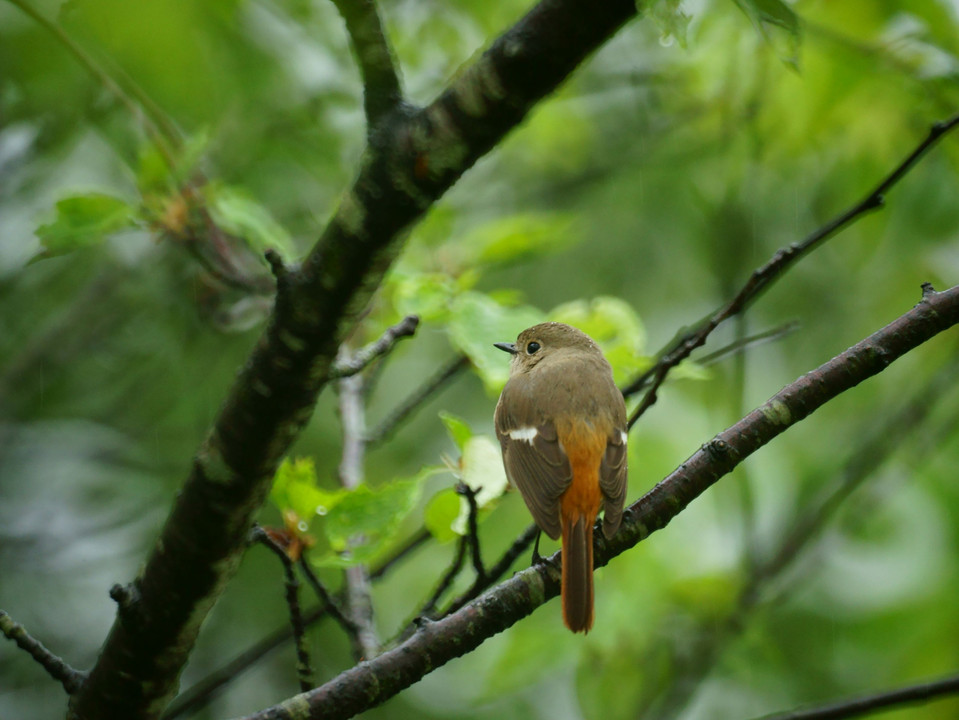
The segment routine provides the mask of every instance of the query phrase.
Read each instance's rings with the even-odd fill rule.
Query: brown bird
[[[601,506],[604,510],[603,533],[609,539],[620,525],[627,486],[627,444],[625,400],[613,380],[611,367],[594,340],[574,327],[553,321],[532,327],[519,334],[516,343],[495,343],[496,347],[511,354],[510,375],[495,410],[495,429],[501,444],[507,478],[518,488],[539,528],[554,540],[562,537],[562,606],[565,625],[574,632],[588,632],[593,623],[593,525]]]

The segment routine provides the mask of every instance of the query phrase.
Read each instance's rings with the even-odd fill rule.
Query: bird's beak
[[[514,343],[494,343],[494,347],[509,353],[512,354],[516,354],[518,351]]]

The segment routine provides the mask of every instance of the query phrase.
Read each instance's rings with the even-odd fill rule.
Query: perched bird
[[[511,354],[510,375],[495,409],[495,427],[502,449],[507,478],[518,488],[539,528],[554,540],[562,537],[562,607],[565,624],[574,632],[588,632],[593,623],[593,525],[601,506],[604,511],[603,532],[608,539],[620,526],[627,487],[627,444],[625,400],[614,382],[611,367],[596,343],[586,334],[566,324],[551,322],[536,325],[520,333],[515,343],[495,343],[496,347]]]

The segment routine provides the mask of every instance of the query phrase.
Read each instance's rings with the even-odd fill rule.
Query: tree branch
[[[395,325],[388,328],[378,340],[355,352],[337,362],[332,369],[330,375],[331,379],[345,378],[360,372],[377,358],[390,352],[398,340],[414,335],[419,323],[419,318],[411,314]]]
[[[664,526],[697,497],[755,451],[835,397],[887,368],[894,360],[959,322],[959,286],[940,293],[924,284],[922,300],[913,309],[879,331],[789,385],[737,423],[713,438],[664,480],[626,510],[620,531],[608,541],[599,534],[595,539],[594,560],[599,568]],[[247,720],[345,719],[385,701],[453,658],[467,654],[488,638],[506,629],[559,593],[560,573],[551,563],[524,570],[458,611],[438,621],[425,624],[404,644],[349,670],[316,689],[250,716]]]
[[[936,681],[917,684],[878,694],[861,696],[818,707],[810,707],[789,712],[766,715],[756,720],[836,720],[857,717],[908,704],[919,704],[951,695],[959,694],[959,674]]]
[[[460,355],[437,372],[415,391],[395,409],[372,431],[367,435],[367,444],[371,446],[378,444],[384,440],[405,420],[411,415],[434,393],[460,372],[470,366],[469,358],[465,355]]]
[[[60,683],[68,694],[73,694],[82,684],[85,679],[85,674],[73,668],[63,660],[51,652],[39,641],[31,636],[22,625],[16,622],[4,611],[0,609],[0,632],[20,648],[28,653],[52,678]]]
[[[299,584],[296,575],[293,561],[287,553],[285,548],[279,544],[262,528],[255,525],[251,533],[251,540],[263,545],[276,555],[283,565],[284,573],[284,582],[297,658],[297,674],[301,690],[306,691],[313,687],[312,670],[308,651],[305,640],[305,625],[300,608],[298,593]]]
[[[885,194],[908,173],[917,162],[947,133],[959,124],[959,114],[948,120],[934,124],[925,139],[887,176],[857,204],[845,211],[800,242],[778,250],[766,264],[755,270],[734,298],[719,308],[692,329],[676,338],[659,355],[656,364],[622,390],[627,398],[646,386],[650,386],[641,402],[631,415],[628,422],[629,429],[656,402],[658,389],[665,380],[669,372],[696,349],[704,344],[711,333],[724,321],[746,310],[750,304],[789,269],[796,262],[813,249],[845,227],[872,211],[882,207]]]
[[[326,386],[337,350],[351,330],[401,248],[403,233],[482,156],[522,120],[533,105],[555,89],[574,69],[637,12],[632,0],[610,0],[599,5],[585,0],[543,0],[459,75],[435,101],[421,110],[398,104],[374,129],[356,179],[303,265],[288,274],[288,301],[275,305],[269,325],[234,383],[212,429],[197,452],[189,475],[135,585],[139,591],[135,606],[117,617],[88,680],[71,699],[70,717],[86,720],[103,717],[157,718],[175,693],[178,677],[194,645],[201,624],[239,564],[252,521],[263,502],[279,462],[312,413],[319,392]]]
[[[364,90],[364,106],[369,133],[377,123],[402,101],[402,92],[399,74],[394,65],[394,58],[381,21],[375,0],[333,0],[345,23],[363,80]]]

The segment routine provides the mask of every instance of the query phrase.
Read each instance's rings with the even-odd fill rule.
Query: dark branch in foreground
[[[5,612],[0,609],[0,632],[32,657],[37,663],[41,665],[52,678],[60,683],[68,694],[74,693],[82,684],[85,678],[85,674],[76,670],[50,651],[39,641],[31,636],[22,625],[16,622]]]
[[[894,322],[789,385],[736,424],[714,437],[663,481],[625,511],[621,530],[610,540],[596,537],[595,566],[601,567],[674,519],[688,504],[754,452],[846,390],[885,370],[893,361],[959,322],[959,286],[937,294],[926,284],[921,302]],[[396,648],[344,672],[321,687],[249,716],[249,720],[335,719],[348,718],[390,698],[450,660],[469,653],[488,638],[504,630],[559,593],[560,573],[551,563],[522,571],[460,610],[436,622],[423,624],[411,638]]]
[[[400,80],[375,0],[333,0],[345,23],[363,80],[364,90],[364,105],[369,133],[377,122],[403,100]]]
[[[947,133],[959,124],[959,114],[947,120],[933,125],[925,139],[888,175],[868,194],[859,202],[811,234],[801,242],[779,249],[767,263],[754,271],[735,297],[703,320],[691,330],[674,339],[659,355],[657,363],[622,390],[627,398],[648,385],[648,390],[628,421],[629,429],[656,402],[658,389],[665,380],[669,372],[696,349],[704,344],[711,333],[724,321],[746,310],[748,306],[801,258],[840,230],[872,211],[882,207],[885,194]]]
[[[789,712],[767,715],[756,720],[837,720],[862,716],[907,705],[924,703],[951,695],[959,694],[959,674],[940,680],[908,686],[896,690],[853,698],[822,706],[804,708]]]

